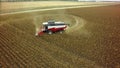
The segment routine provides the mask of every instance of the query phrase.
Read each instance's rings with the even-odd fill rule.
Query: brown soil
[[[48,11],[32,13],[25,13],[9,15],[0,16],[0,66],[4,68],[24,68],[24,67],[28,68],[32,67],[32,68],[36,67],[51,68],[120,68],[120,27],[120,9],[120,5],[114,5],[116,6],[96,7],[84,8],[76,9],[60,10]],[[75,16],[75,18],[66,16],[62,16],[66,19],[72,19],[70,23],[72,23],[71,28],[71,32],[66,33],[62,34],[56,34],[50,35],[44,34],[43,36],[39,37],[34,37],[35,33],[36,25],[34,24],[35,20],[35,17],[38,16],[37,21],[50,19],[51,18],[45,16],[46,14],[50,14],[56,15],[54,14],[62,15],[66,14]],[[73,28],[76,22],[76,20],[78,20],[77,22],[79,22],[77,26]],[[79,23],[84,23],[84,26],[80,28],[81,24]],[[38,17],[42,15],[43,15],[42,18]],[[59,16],[58,19],[60,18]]]

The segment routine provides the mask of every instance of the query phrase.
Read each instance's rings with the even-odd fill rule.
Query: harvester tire
[[[48,32],[49,35],[53,34],[53,33],[50,29]]]
[[[61,34],[65,31],[59,31],[60,35]]]

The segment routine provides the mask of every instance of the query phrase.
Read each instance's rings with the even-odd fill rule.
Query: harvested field
[[[65,1],[67,2],[63,1],[38,1],[36,2],[2,2],[1,5],[1,10],[7,10],[16,9],[27,8],[31,8],[44,7],[48,7],[61,6],[71,6],[76,5],[74,6],[79,5],[86,5],[99,4],[114,4],[112,3],[106,2],[102,3],[104,2],[96,2],[98,3],[92,2],[75,2]],[[59,2],[59,6],[58,4]]]
[[[113,6],[96,7],[82,8],[78,8],[62,10],[55,10],[40,12],[23,13],[19,14],[7,15],[1,15],[0,18],[0,67],[7,68],[35,68],[120,68],[120,27],[120,9],[120,5],[115,5]],[[39,37],[35,37],[36,30],[41,24],[43,22],[50,19],[61,20],[62,20],[68,23],[70,23],[70,27],[66,33],[62,34],[56,34],[50,35],[44,34],[43,36]]]
[[[80,7],[85,6],[97,5],[95,6],[99,5],[111,5],[118,4],[120,3],[108,2],[77,2],[63,1],[38,1],[34,2],[1,2],[0,5],[0,14],[3,13],[14,12],[18,11],[17,12],[22,10],[23,11],[31,10],[40,9],[55,8],[67,7],[78,6],[82,6]]]

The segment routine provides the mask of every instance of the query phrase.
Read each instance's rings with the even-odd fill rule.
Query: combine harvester
[[[49,21],[47,22],[43,22],[42,24],[42,28],[40,32],[39,30],[36,34],[36,36],[40,36],[45,33],[47,33],[51,35],[52,34],[58,32],[61,34],[65,31],[69,24],[65,24],[64,22],[57,22],[53,21]]]

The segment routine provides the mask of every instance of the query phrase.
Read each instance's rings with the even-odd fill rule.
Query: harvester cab
[[[49,22],[44,22],[42,23],[42,27],[39,32],[36,33],[36,36],[39,36],[45,33],[52,34],[58,32],[61,34],[65,31],[68,25],[69,24],[66,24],[63,22],[58,21],[60,22],[51,21],[47,21]]]

